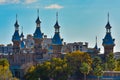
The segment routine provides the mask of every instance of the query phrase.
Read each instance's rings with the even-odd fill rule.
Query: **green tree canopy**
[[[98,65],[94,68],[93,72],[94,74],[94,75],[98,77],[98,80],[99,80],[99,76],[100,78],[103,74],[103,70],[102,66]]]
[[[55,80],[67,80],[69,73],[70,75],[70,70],[68,65],[67,64],[65,59],[57,58],[53,58],[49,61],[46,61],[43,63],[36,66],[33,66],[30,68],[25,76],[26,79],[29,80],[38,80],[39,77],[41,80],[50,80],[48,79],[53,78]]]
[[[118,71],[120,71],[120,58],[116,60],[115,63],[115,69],[113,70]]]
[[[93,58],[93,64],[92,62],[93,67],[97,67],[95,66],[100,65],[102,64],[102,61],[100,57],[97,56]]]
[[[65,58],[66,58],[68,64],[71,68],[73,71],[78,71],[82,63],[84,62],[91,66],[92,64],[92,59],[88,53],[77,51],[74,52],[66,54]]]
[[[90,70],[91,72],[91,66],[87,63],[83,62],[80,68],[80,72],[84,74],[84,80],[86,80],[86,75],[89,74]]]
[[[9,64],[8,60],[3,58],[4,59],[0,59],[0,80],[7,80],[12,78],[12,74],[9,68]]]
[[[107,56],[106,60],[106,64],[105,62],[107,68],[106,69],[106,70],[113,71],[115,68],[115,60],[114,55],[115,54],[111,53]]]

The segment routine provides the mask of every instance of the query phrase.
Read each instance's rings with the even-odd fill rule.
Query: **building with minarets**
[[[43,33],[41,31],[41,25],[40,27],[41,22],[39,18],[39,9],[38,11],[38,16],[36,22],[36,29],[33,35],[34,43],[34,51],[36,55],[37,58],[38,56],[38,59],[42,59],[43,58],[42,45],[43,37]]]
[[[60,56],[58,55],[61,54],[61,50],[63,45],[63,39],[61,39],[60,34],[60,27],[58,23],[58,13],[56,13],[56,24],[54,25],[55,31],[55,33],[52,39],[52,43],[53,51],[53,55],[54,53],[56,57]]]
[[[16,21],[14,25],[15,27],[15,31],[12,37],[13,47],[13,53],[18,53],[20,50],[20,39],[19,30],[19,26],[17,18],[17,14],[16,17]]]
[[[108,21],[106,27],[105,25],[106,30],[106,34],[103,40],[103,43],[102,44],[104,48],[104,54],[106,57],[109,53],[114,52],[114,48],[115,44],[114,41],[116,40],[112,38],[111,32],[111,28],[112,28],[109,22],[109,12],[108,14]]]

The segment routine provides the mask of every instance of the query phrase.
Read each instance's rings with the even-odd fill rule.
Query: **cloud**
[[[10,0],[12,4],[13,3],[19,3],[21,1],[19,0],[11,0],[13,1]]]
[[[0,4],[13,4],[18,3],[29,4],[39,1],[37,0],[0,0]]]
[[[56,4],[52,4],[47,6],[46,5],[45,9],[58,9],[65,8],[63,6]]]
[[[25,0],[24,2],[25,4],[29,4],[37,2],[37,0]]]
[[[0,3],[4,3],[6,1],[4,0],[0,0]]]
[[[20,1],[18,0],[0,0],[0,4],[5,4],[8,3],[6,4],[13,3],[18,3]]]
[[[18,3],[21,1],[19,0],[0,0],[0,4],[7,4]]]

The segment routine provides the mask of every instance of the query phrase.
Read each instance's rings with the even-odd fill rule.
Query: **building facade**
[[[68,43],[66,47],[68,48],[69,52],[73,52],[79,50],[82,52],[87,52],[88,50],[88,43],[86,41],[85,43],[81,42],[76,42],[72,43]]]

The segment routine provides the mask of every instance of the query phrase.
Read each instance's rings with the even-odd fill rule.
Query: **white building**
[[[69,43],[65,46],[67,47],[69,52],[73,52],[79,50],[83,52],[87,52],[88,50],[88,43],[86,41],[85,43],[81,42],[76,42],[72,43]]]
[[[33,36],[29,34],[28,36],[27,34],[27,39],[25,39],[25,45],[27,49],[30,49],[34,47],[34,43]]]
[[[12,44],[8,44],[7,46],[1,44],[0,47],[0,53],[6,54],[11,53],[12,53],[13,49],[13,48]]]
[[[120,59],[120,52],[115,52],[114,54],[114,58],[119,59]]]

